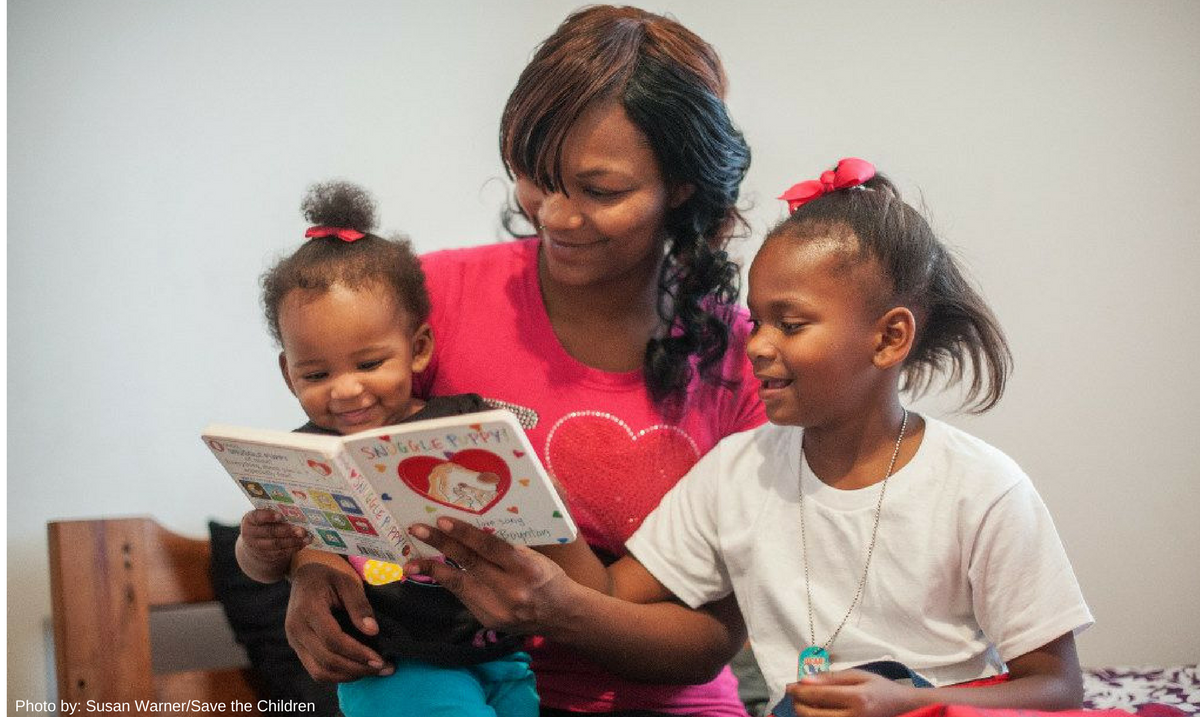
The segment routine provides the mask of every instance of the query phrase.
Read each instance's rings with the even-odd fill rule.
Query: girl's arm
[[[585,541],[580,538],[567,545],[539,546],[535,550],[554,561],[572,581],[602,593],[625,601],[644,604],[676,600],[675,596],[664,586],[634,557],[628,554],[606,568]]]
[[[928,705],[941,703],[1012,709],[1052,710],[1079,709],[1083,696],[1082,678],[1072,632],[1066,633],[1047,644],[1008,661],[1010,680],[993,685],[978,687],[917,688],[899,684],[877,675],[858,670],[848,670],[807,677],[787,688],[798,717],[891,717]]]
[[[463,568],[459,570],[430,559],[413,561],[404,566],[405,572],[428,575],[455,594],[485,627],[516,634],[537,634],[571,648],[618,675],[640,681],[666,683],[701,683],[712,679],[745,643],[745,628],[733,596],[695,610],[675,602],[633,603],[594,588],[608,586],[614,595],[645,601],[662,599],[657,591],[670,595],[633,559],[619,561],[601,577],[594,564],[578,575],[594,583],[591,588],[574,581],[555,562],[529,548],[511,545],[462,522],[441,518],[437,529],[421,525],[411,527],[411,534],[438,549]],[[586,564],[585,546],[573,548]]]

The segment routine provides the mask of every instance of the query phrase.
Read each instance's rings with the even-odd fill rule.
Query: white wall
[[[339,175],[361,182],[378,194],[384,228],[407,230],[422,250],[490,241],[505,192],[495,143],[500,109],[530,51],[576,2],[198,2],[15,0],[9,3],[8,689],[10,700],[50,696],[44,522],[53,518],[149,513],[178,531],[200,535],[209,516],[234,522],[246,506],[195,436],[208,420],[288,427],[301,417],[280,380],[256,303],[256,278],[275,256],[297,244],[304,227],[296,207],[307,183]],[[930,207],[935,224],[963,255],[1008,330],[1018,364],[1008,397],[987,417],[952,419],[1010,452],[1031,474],[1053,511],[1099,624],[1081,638],[1082,660],[1089,665],[1197,662],[1200,639],[1197,490],[1200,454],[1200,379],[1192,368],[1200,343],[1191,315],[1200,301],[1200,202],[1200,4],[1185,0],[1037,2],[660,2],[645,6],[670,11],[720,49],[731,77],[731,107],[756,153],[744,196],[754,204],[748,255],[783,208],[772,196],[848,154],[870,158]]]

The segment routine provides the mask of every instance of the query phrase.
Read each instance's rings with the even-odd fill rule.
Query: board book
[[[504,410],[492,410],[395,425],[343,436],[274,431],[212,424],[203,431],[202,439],[255,507],[273,509],[288,521],[309,530],[314,548],[398,563],[410,558],[436,555],[438,551],[406,534],[412,523],[430,524],[441,515],[462,519],[513,544],[538,545],[572,542],[578,531],[514,414]]]

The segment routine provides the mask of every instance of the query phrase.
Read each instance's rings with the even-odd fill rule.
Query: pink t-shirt
[[[680,418],[673,423],[664,418],[645,389],[642,370],[614,374],[587,366],[570,356],[557,339],[544,306],[537,277],[538,240],[529,239],[466,249],[440,251],[421,257],[433,305],[431,321],[436,349],[431,366],[417,378],[416,392],[421,395],[444,395],[470,392],[514,405],[537,421],[526,433],[550,473],[565,487],[567,504],[588,543],[616,555],[624,554],[624,542],[671,487],[723,437],[766,422],[744,347],[749,324],[740,315],[721,367],[723,375],[742,382],[731,389],[709,384],[694,376]],[[567,649],[535,639],[532,652],[543,706],[593,712],[632,709],[711,716],[745,715],[732,674],[726,669],[712,682],[698,686],[652,685],[621,680]]]

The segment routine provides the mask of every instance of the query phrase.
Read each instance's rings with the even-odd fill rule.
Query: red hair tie
[[[874,164],[858,158],[845,158],[840,160],[834,169],[823,172],[818,180],[809,180],[796,184],[783,193],[778,199],[787,201],[789,212],[793,212],[802,205],[828,193],[838,190],[861,185],[875,176],[876,172]]]
[[[305,231],[305,238],[322,238],[332,236],[336,236],[340,239],[346,242],[352,242],[362,238],[367,235],[365,233],[351,228],[343,228],[324,226],[314,226]]]

